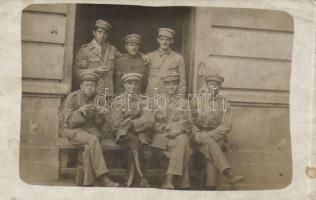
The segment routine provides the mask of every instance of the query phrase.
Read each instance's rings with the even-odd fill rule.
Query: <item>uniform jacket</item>
[[[148,80],[148,85],[146,91],[146,93],[153,93],[154,89],[156,88],[161,89],[163,84],[161,80],[161,78],[168,74],[172,72],[178,72],[180,75],[180,80],[178,94],[182,95],[184,96],[186,92],[186,73],[184,61],[182,55],[170,49],[169,50],[165,52],[159,49],[157,50],[152,52],[148,54],[147,55],[147,56],[149,60],[148,67],[149,71]]]
[[[189,134],[192,126],[191,120],[191,114],[187,107],[189,107],[188,102],[185,98],[182,97],[177,95],[175,96],[170,96],[167,94],[163,93],[159,95],[162,95],[166,100],[166,106],[164,107],[155,107],[155,105],[164,105],[163,98],[158,98],[155,100],[153,100],[157,102],[152,102],[153,106],[153,115],[155,123],[154,126],[154,132],[155,134],[159,134],[164,133],[166,129],[170,129],[174,128],[182,130],[184,134]]]
[[[118,134],[126,128],[127,127],[124,127],[123,121],[127,119],[130,119],[132,123],[132,129],[126,130],[134,134],[138,135],[138,136],[140,140],[143,144],[147,144],[150,140],[150,136],[148,136],[148,132],[147,132],[153,125],[153,119],[150,112],[147,112],[140,109],[139,104],[139,100],[138,98],[134,98],[128,97],[127,93],[123,93],[119,96],[116,96],[111,102],[115,101],[117,102],[121,101],[123,106],[122,109],[118,109],[112,110],[112,114],[113,128],[114,129],[116,134]],[[139,98],[142,98],[140,94]]]
[[[114,60],[115,58],[121,55],[119,51],[112,45],[108,43],[103,43],[102,47],[98,45],[98,43],[94,40],[90,41],[92,42],[82,45],[77,54],[75,62],[75,68],[78,77],[82,70],[87,69],[96,69],[101,67],[105,67],[109,69],[106,73],[102,74],[101,77],[97,83],[97,93],[104,93],[105,87],[109,88],[106,94],[113,94],[113,82]]]
[[[193,97],[191,103],[192,117],[195,127],[193,133],[196,131],[200,131],[206,134],[211,134],[209,135],[218,141],[224,139],[231,130],[232,128],[232,113],[230,105],[228,100],[224,96],[218,95],[214,98],[209,96],[205,96]]]
[[[86,116],[82,115],[84,114],[77,110],[79,110],[79,108],[87,104],[93,104],[94,102],[94,97],[88,98],[83,94],[81,90],[80,90],[73,92],[68,95],[64,104],[63,111],[63,115],[62,122],[63,132],[66,137],[70,137],[78,131],[86,131],[96,136],[100,136],[100,131],[99,127],[103,120],[102,115],[98,114],[96,110],[94,111],[88,111]]]

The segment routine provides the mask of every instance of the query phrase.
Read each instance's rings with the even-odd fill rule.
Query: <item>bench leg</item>
[[[61,148],[60,153],[60,167],[63,168],[67,168],[68,164],[68,150],[62,150]]]
[[[83,151],[80,147],[78,150],[77,160],[76,169],[76,183],[78,186],[82,186],[84,181],[84,177],[83,162]]]
[[[62,173],[61,170],[67,168],[68,166],[68,149],[60,149],[59,152],[60,163],[59,168],[59,174],[58,178],[60,181]]]

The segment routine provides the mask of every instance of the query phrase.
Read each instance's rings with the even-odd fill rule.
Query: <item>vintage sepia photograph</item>
[[[20,178],[28,184],[57,186],[158,188],[172,190],[264,190],[286,188],[292,181],[292,159],[289,104],[294,25],[293,17],[285,11],[244,8],[210,7],[160,7],[102,4],[60,4],[33,4],[23,9],[21,21],[22,75],[22,102],[19,164]]]

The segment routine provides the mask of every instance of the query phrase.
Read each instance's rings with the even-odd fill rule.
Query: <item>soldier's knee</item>
[[[207,137],[209,138],[206,138],[206,142],[211,145],[217,144],[216,140],[211,137]]]
[[[128,133],[126,137],[131,141],[138,141],[139,140],[137,136],[135,134],[129,133]]]
[[[88,138],[88,144],[91,145],[92,145],[99,142],[98,137],[94,136],[95,135],[90,135]]]
[[[129,134],[129,144],[132,150],[138,150],[140,148],[140,144],[139,140],[137,136],[133,134]]]

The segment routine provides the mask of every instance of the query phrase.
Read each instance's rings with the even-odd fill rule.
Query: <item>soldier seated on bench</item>
[[[160,79],[163,83],[162,91],[157,96],[153,103],[154,110],[152,116],[154,120],[153,130],[154,134],[152,142],[149,146],[157,149],[164,153],[165,156],[169,158],[169,161],[165,179],[162,185],[162,189],[175,189],[174,181],[175,177],[180,179],[179,188],[182,189],[186,189],[190,188],[189,165],[189,161],[191,154],[191,150],[188,136],[190,132],[191,126],[190,114],[186,108],[188,103],[187,100],[182,97],[182,95],[178,95],[178,92],[180,80],[180,74],[176,72],[171,72],[165,75]]]
[[[192,131],[192,138],[194,146],[203,154],[206,159],[206,187],[209,189],[216,189],[217,179],[217,170],[219,170],[228,180],[230,184],[234,185],[242,181],[244,177],[234,175],[230,166],[221,148],[221,144],[232,129],[232,114],[228,100],[221,95],[218,95],[219,90],[224,79],[224,78],[215,73],[206,76],[205,80],[209,94],[202,95],[197,98],[193,98],[191,102],[192,112],[192,117],[195,125]]]
[[[70,143],[74,145],[84,146],[85,148],[83,155],[83,168],[84,174],[83,185],[93,185],[97,179],[100,181],[102,186],[113,187],[119,186],[120,185],[110,179],[107,174],[109,171],[105,162],[99,140],[100,131],[97,124],[97,119],[103,115],[95,109],[94,100],[96,93],[96,82],[98,81],[99,75],[87,69],[80,74],[80,90],[73,92],[68,95],[64,106],[62,127],[63,125],[62,136],[67,137]]]
[[[126,185],[128,187],[132,186],[134,177],[134,173],[135,169],[140,179],[139,187],[149,187],[149,184],[142,171],[139,156],[139,151],[143,145],[148,144],[148,139],[145,130],[152,126],[152,122],[147,120],[147,115],[151,114],[143,111],[139,106],[139,101],[143,96],[140,94],[141,90],[141,84],[143,75],[138,73],[126,73],[121,77],[124,88],[124,92],[120,95],[115,97],[112,102],[122,102],[123,107],[114,110],[112,115],[113,125],[115,132],[116,137],[115,141],[119,144],[127,144],[130,148],[130,154],[131,159],[129,176]]]

